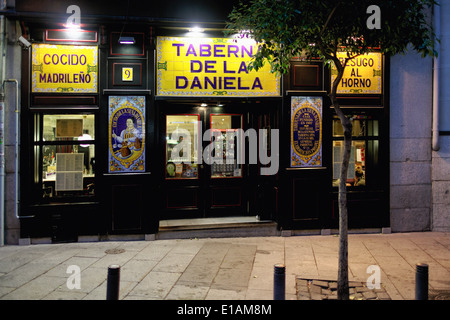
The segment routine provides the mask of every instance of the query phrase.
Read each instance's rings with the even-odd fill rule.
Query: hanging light
[[[128,37],[122,36],[120,37],[119,38],[119,43],[122,44],[134,44],[135,42],[135,41],[134,37]]]

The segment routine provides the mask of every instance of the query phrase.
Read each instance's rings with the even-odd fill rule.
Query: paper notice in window
[[[83,190],[83,172],[84,154],[74,154],[56,153],[56,174],[55,191],[62,191]]]
[[[56,122],[56,137],[60,138],[61,137],[77,137],[82,136],[83,132],[83,120],[81,119],[57,119]]]
[[[83,173],[81,172],[57,172],[56,175],[56,179],[55,190],[58,191],[64,191],[83,190]]]
[[[74,154],[66,153],[57,153],[56,156],[56,168],[57,172],[60,171],[83,171],[84,158],[84,154],[82,153],[72,153]]]

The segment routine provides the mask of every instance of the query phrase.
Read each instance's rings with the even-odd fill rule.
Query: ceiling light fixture
[[[119,43],[122,44],[134,44],[135,42],[135,41],[134,37],[125,37],[121,36],[120,38],[119,36]]]
[[[193,27],[189,29],[189,32],[198,33],[203,33],[204,31],[204,29],[196,26],[197,27]]]

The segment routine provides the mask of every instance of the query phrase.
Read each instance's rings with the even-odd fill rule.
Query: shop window
[[[235,178],[242,177],[242,164],[237,162],[238,153],[237,146],[242,145],[235,140],[241,137],[237,134],[239,129],[242,129],[242,115],[214,114],[210,116],[211,133],[211,141],[214,145],[214,153],[211,155],[215,158],[211,163],[211,178]]]
[[[364,115],[352,115],[352,143],[346,184],[350,187],[361,187],[375,183],[369,180],[375,178],[375,172],[369,172],[375,167],[378,162],[379,140],[379,129],[378,120],[374,119],[370,116]],[[334,115],[333,124],[333,186],[337,187],[339,184],[339,178],[341,167],[342,157],[344,146],[343,128],[338,117]]]
[[[43,198],[51,198],[55,200],[70,197],[90,197],[95,195],[95,186],[94,182],[95,174],[95,116],[90,114],[45,114],[43,115],[36,115],[36,129],[34,145],[35,161],[35,170],[42,173],[36,175],[35,181],[42,181]]]
[[[200,121],[199,120],[199,115],[166,115],[166,179],[198,179],[198,169],[199,135],[198,137]]]

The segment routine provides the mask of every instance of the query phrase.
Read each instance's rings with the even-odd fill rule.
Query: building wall
[[[439,90],[439,150],[433,151],[432,147],[433,119],[433,58],[423,58],[411,50],[404,56],[400,54],[391,58],[390,95],[390,192],[391,228],[393,232],[421,231],[450,231],[450,89],[450,31],[450,1],[441,1],[440,9]]]
[[[432,231],[443,231],[450,232],[450,136],[440,136],[440,150],[436,152],[432,151],[432,207],[433,211],[432,220]]]
[[[20,233],[20,222],[15,216],[15,143],[16,117],[15,112],[16,102],[15,83],[9,82],[4,84],[6,92],[5,99],[5,131],[4,133],[5,139],[5,226],[6,244],[18,244]],[[5,79],[15,79],[19,81],[19,89],[20,91],[21,71],[21,54],[22,48],[17,44],[16,40],[21,34],[20,27],[16,25],[15,21],[6,20],[6,36],[7,45],[5,71]]]
[[[439,72],[440,76],[439,109],[439,129],[442,134],[439,138],[439,151],[432,151],[432,207],[433,211],[432,218],[432,229],[435,231],[450,231],[450,89],[450,1],[441,1],[440,10],[440,39]]]
[[[397,55],[391,58],[390,79],[390,198],[391,228],[393,232],[416,231],[430,230],[431,198],[431,148],[432,110],[432,58],[423,58],[412,49],[405,55]]]

